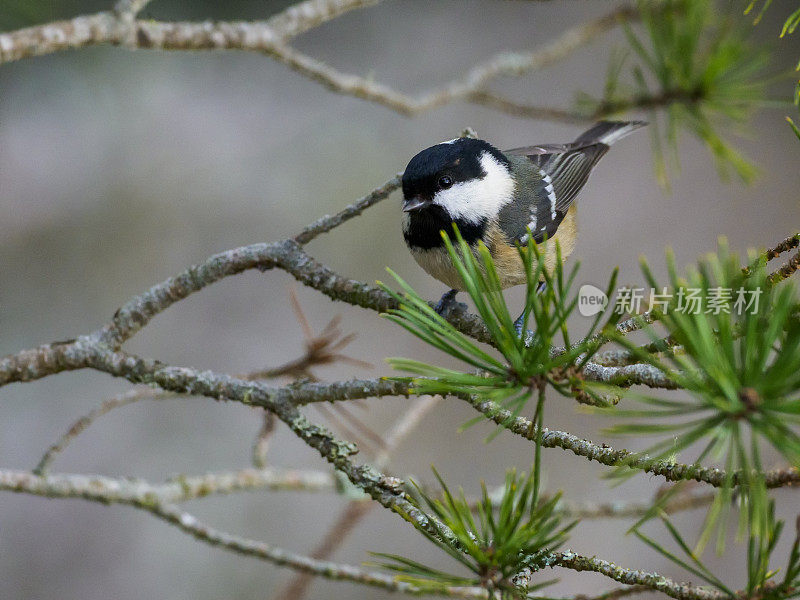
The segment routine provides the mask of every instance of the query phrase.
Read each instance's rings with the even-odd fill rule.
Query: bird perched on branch
[[[436,308],[440,314],[451,306],[462,284],[445,248],[440,231],[453,235],[452,223],[456,224],[464,240],[474,249],[481,240],[489,250],[504,288],[526,283],[525,271],[516,246],[529,244],[531,233],[535,244],[545,242],[540,250],[548,270],[552,272],[556,259],[556,240],[563,260],[574,250],[577,231],[575,199],[587,180],[592,169],[613,143],[646,124],[640,121],[624,122],[603,121],[596,124],[569,144],[543,144],[503,151],[482,140],[464,137],[435,145],[422,151],[411,159],[402,177],[404,219],[403,230],[405,241],[418,264],[429,274],[452,288],[444,294]]]

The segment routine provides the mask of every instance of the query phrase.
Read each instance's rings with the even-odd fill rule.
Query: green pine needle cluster
[[[783,38],[788,34],[792,34],[800,24],[800,7],[793,11],[786,20],[783,25],[779,37]],[[758,14],[754,20],[754,24],[758,24],[762,18],[767,9],[772,4],[772,0],[765,0]],[[794,103],[800,107],[800,81],[798,81],[795,87],[794,96]],[[745,10],[745,14],[749,14],[758,2],[758,0],[752,0]],[[799,132],[790,119],[789,120],[796,133]],[[795,70],[800,71],[800,63],[799,61]],[[797,136],[800,137],[800,132]]]
[[[644,29],[640,35],[627,23],[624,28],[634,63],[631,72],[632,82],[624,84],[620,81],[627,56],[617,54],[610,62],[604,94],[601,99],[581,98],[583,109],[591,114],[606,114],[636,109],[649,109],[657,178],[664,186],[668,185],[670,172],[680,166],[678,151],[679,132],[684,129],[699,138],[711,151],[721,175],[725,178],[731,169],[745,181],[753,180],[757,169],[726,140],[731,131],[747,123],[754,109],[765,103],[767,79],[759,75],[767,64],[768,54],[750,45],[742,29],[734,25],[732,18],[721,17],[719,5],[712,0],[670,0],[654,2],[644,0],[637,3]]]
[[[765,533],[761,536],[750,535],[747,544],[747,580],[745,588],[739,593],[733,591],[705,565],[696,552],[692,550],[677,530],[662,513],[660,517],[670,536],[688,560],[683,559],[660,543],[645,535],[637,527],[632,531],[637,537],[666,558],[732,598],[760,598],[764,600],[784,600],[800,596],[800,517],[797,522],[796,535],[785,566],[782,570],[770,568],[770,563],[784,528],[784,522],[775,520],[775,503],[771,500],[766,508]]]
[[[670,290],[672,299],[658,321],[669,332],[669,347],[652,325],[645,328],[661,352],[652,354],[619,334],[615,339],[633,352],[640,361],[656,366],[690,394],[684,399],[668,399],[644,395],[634,396],[646,409],[603,410],[614,417],[635,420],[608,428],[610,434],[663,434],[666,438],[645,450],[654,461],[675,459],[679,453],[699,444],[700,450],[693,463],[711,459],[725,468],[728,478],[710,509],[699,547],[703,547],[720,516],[718,549],[724,538],[726,516],[735,497],[743,505],[740,514],[741,532],[748,524],[755,536],[763,536],[767,530],[768,499],[763,474],[761,455],[763,444],[769,444],[793,466],[800,466],[800,435],[795,431],[800,422],[800,320],[797,315],[797,297],[791,281],[773,285],[762,260],[754,260],[744,271],[722,239],[718,255],[711,255],[683,278],[678,276],[672,255],[668,255],[670,287],[661,287],[644,261],[643,270],[648,284],[658,291]],[[702,300],[697,311],[683,305],[691,294]],[[749,303],[755,296],[757,304],[736,304],[742,297]]]
[[[548,581],[529,586],[524,593],[513,584],[512,578],[526,567],[537,566],[538,562],[566,541],[569,530],[574,526],[575,522],[564,524],[558,508],[560,493],[546,500],[539,497],[537,470],[534,466],[530,473],[518,474],[513,469],[507,472],[503,489],[499,499],[493,499],[483,482],[481,497],[473,504],[468,501],[460,489],[457,495],[453,494],[435,469],[434,473],[442,489],[441,499],[434,498],[418,487],[418,492],[422,502],[454,535],[461,549],[457,549],[420,527],[414,519],[407,518],[426,538],[464,567],[468,574],[456,575],[426,566],[411,559],[389,554],[374,554],[387,561],[379,564],[399,574],[399,578],[427,590],[434,591],[444,586],[480,586],[505,598],[519,598],[552,583]]]
[[[791,13],[784,23],[781,30],[780,37],[782,38],[789,34],[793,33],[800,23],[800,8],[798,8],[793,12]],[[754,20],[754,24],[758,24],[766,11],[772,3],[772,0],[765,0]],[[744,14],[750,14],[758,2],[758,0],[752,0],[745,9]]]
[[[691,549],[686,541],[665,516],[661,513],[660,517],[670,536],[689,560],[683,560],[676,554],[667,549],[660,543],[642,533],[636,525],[631,532],[638,538],[666,558],[707,583],[733,598],[737,595],[731,590],[704,565],[698,556],[698,552]]]
[[[406,358],[390,358],[393,367],[422,376],[413,380],[413,390],[420,394],[474,395],[500,403],[517,413],[533,393],[548,385],[565,395],[579,396],[586,403],[606,404],[606,397],[581,379],[579,372],[599,348],[596,342],[571,343],[566,322],[577,306],[578,296],[571,289],[577,272],[577,265],[566,275],[559,259],[552,273],[547,272],[538,245],[532,244],[518,249],[526,271],[526,287],[524,330],[531,328],[536,332],[521,337],[515,330],[514,321],[504,298],[499,276],[488,250],[481,242],[474,253],[454,226],[454,242],[443,232],[445,246],[466,290],[490,333],[493,345],[500,355],[474,342],[442,317],[400,277],[390,271],[404,291],[402,295],[382,286],[401,305],[386,316],[426,342],[476,370],[469,372],[441,367]],[[591,337],[600,327],[602,312],[594,320],[586,337]],[[551,351],[560,338],[566,350],[558,353]],[[606,289],[609,295],[614,288],[616,276],[615,270]],[[605,327],[615,324],[618,315],[611,315]],[[543,291],[536,291],[541,281],[546,285]]]

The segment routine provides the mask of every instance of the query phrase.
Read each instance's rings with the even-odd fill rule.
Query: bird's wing
[[[574,142],[566,144],[543,144],[504,151],[508,155],[528,158],[534,171],[525,187],[534,191],[532,197],[520,198],[504,207],[499,216],[500,225],[511,238],[524,244],[528,241],[528,233],[519,231],[529,228],[537,244],[546,234],[549,239],[554,235],[576,197],[587,181],[592,169],[613,143],[646,124],[640,121],[624,122],[600,121],[580,135]]]
[[[603,143],[596,142],[585,144],[578,143],[568,144],[547,144],[513,149],[504,152],[508,154],[525,156],[549,178],[556,198],[555,205],[556,211],[562,214],[562,218],[586,182],[592,169],[599,160],[608,150],[609,146]]]
[[[557,206],[557,194],[552,179],[546,171],[535,165],[529,165],[529,168],[525,168],[518,172],[520,188],[527,191],[516,196],[514,201],[503,206],[498,216],[498,224],[509,240],[525,245],[529,242],[529,229],[536,243],[540,243],[545,238],[553,238],[569,207],[561,209]]]
[[[550,177],[556,197],[556,210],[564,214],[588,179],[589,173],[602,156],[607,152],[611,144],[646,125],[643,121],[622,122],[600,121],[579,136],[574,142],[567,144],[545,144],[514,149],[505,152],[508,154],[525,156],[537,167]]]

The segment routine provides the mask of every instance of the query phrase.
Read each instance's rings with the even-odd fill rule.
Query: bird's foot
[[[515,321],[514,324],[514,328],[518,338],[523,340],[526,346],[530,346],[534,344],[537,337],[535,331],[529,330],[524,330],[525,310],[524,310]],[[536,293],[541,294],[546,288],[546,282],[540,281],[537,286]]]
[[[514,328],[516,332],[518,337],[522,338],[523,336],[524,321],[525,313],[523,312],[514,322]]]
[[[514,328],[518,338],[522,340],[525,346],[529,347],[535,344],[538,336],[535,331],[528,329],[524,329],[524,321],[525,313],[523,312],[514,322]]]
[[[445,317],[456,309],[463,311],[467,310],[467,305],[464,303],[456,302],[455,297],[459,290],[451,289],[443,295],[434,308],[435,312],[441,316]]]

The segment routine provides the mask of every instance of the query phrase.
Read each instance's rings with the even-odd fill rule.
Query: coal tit
[[[529,244],[529,230],[535,243],[546,241],[540,252],[550,273],[556,262],[555,240],[559,243],[562,259],[566,259],[574,249],[577,230],[575,198],[586,182],[591,170],[614,142],[643,126],[644,122],[604,122],[596,124],[570,144],[545,144],[501,151],[484,140],[463,137],[435,145],[422,151],[411,159],[402,177],[403,201],[403,235],[414,259],[425,271],[451,288],[442,298],[436,310],[441,313],[452,305],[457,291],[463,288],[460,278],[449,258],[440,234],[443,230],[453,237],[452,223],[456,224],[465,241],[474,249],[481,240],[489,250],[504,288],[525,283],[525,272],[516,246]]]

